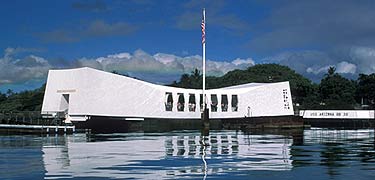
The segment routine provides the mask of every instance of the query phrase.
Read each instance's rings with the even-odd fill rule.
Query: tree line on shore
[[[245,70],[233,70],[220,77],[210,76],[206,77],[206,87],[209,89],[218,88],[254,82],[255,83],[264,83],[289,81],[293,100],[293,105],[299,109],[362,109],[360,108],[373,109],[375,106],[375,74],[359,74],[358,80],[350,80],[342,76],[336,72],[334,67],[330,67],[322,79],[320,83],[315,83],[292,70],[289,67],[276,64],[260,64],[246,68]],[[43,86],[37,89],[33,90],[24,91],[17,93],[10,90],[4,93],[0,92],[0,112],[3,111],[7,112],[12,111],[40,111],[42,105],[45,87],[45,83]],[[168,86],[185,88],[202,89],[202,74],[196,69],[189,74],[183,74],[179,81],[175,81]],[[117,71],[113,73],[119,74]]]
[[[30,90],[19,92],[18,93],[14,92],[10,89],[8,89],[8,91],[4,93],[0,92],[0,113],[5,112],[26,111],[39,111],[41,110],[44,94],[45,88],[45,84],[41,87],[34,90]]]
[[[365,75],[367,74],[359,74],[358,80],[350,80],[337,73],[335,67],[330,67],[322,79],[320,83],[315,83],[292,70],[289,67],[276,64],[257,64],[259,65],[251,66],[244,70],[237,70],[231,71],[220,77],[214,77],[212,76],[206,77],[206,87],[209,89],[218,88],[254,82],[255,83],[265,83],[289,81],[291,90],[294,108],[302,109],[369,109],[373,109],[375,105],[375,74]],[[183,74],[179,81],[172,82],[171,86],[177,87],[198,89],[202,89],[202,75],[197,69],[189,74]]]

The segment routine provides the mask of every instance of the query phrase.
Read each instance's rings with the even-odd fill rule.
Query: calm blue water
[[[311,129],[305,130],[279,133],[228,131],[211,131],[209,136],[202,137],[199,131],[178,131],[166,133],[132,133],[101,135],[73,134],[75,135],[42,137],[34,136],[0,136],[0,179],[141,179],[280,179],[375,179],[375,163],[374,130],[341,130]]]

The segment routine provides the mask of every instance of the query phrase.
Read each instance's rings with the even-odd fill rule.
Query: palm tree
[[[328,74],[325,75],[328,76],[329,76],[329,77],[334,75],[336,71],[336,68],[334,66],[330,66],[328,70]]]
[[[6,93],[8,97],[14,94],[13,90],[9,89],[8,89]]]

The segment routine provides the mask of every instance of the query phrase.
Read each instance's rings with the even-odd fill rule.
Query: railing
[[[63,119],[58,117],[48,118],[43,118],[40,111],[0,111],[0,123],[3,124],[16,124],[35,125],[63,125]]]

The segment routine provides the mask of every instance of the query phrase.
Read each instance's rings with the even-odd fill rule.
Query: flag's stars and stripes
[[[206,43],[205,42],[205,21],[203,18],[202,20],[201,26],[202,30],[202,44]]]

